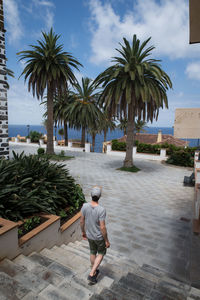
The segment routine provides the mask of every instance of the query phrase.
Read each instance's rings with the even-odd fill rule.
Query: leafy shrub
[[[39,156],[40,155],[41,155],[45,153],[45,149],[43,148],[38,148],[37,152]]]
[[[178,165],[181,166],[192,167],[194,166],[194,162],[193,155],[186,150],[185,149],[181,149],[183,150],[175,151],[173,152],[167,160],[166,162],[170,164]]]
[[[126,142],[119,142],[117,141],[119,140],[115,139],[113,140],[112,141],[112,150],[115,151],[126,151]]]
[[[36,143],[40,141],[38,140],[42,138],[42,133],[40,133],[36,131],[30,131],[30,135],[29,133],[31,141],[31,142],[35,143],[34,142]]]
[[[69,175],[69,171],[62,165],[54,163],[50,163],[48,159],[36,155],[24,156],[24,154],[17,155],[13,152],[14,159],[9,161],[9,160],[0,159],[0,217],[16,221],[36,213],[41,213],[41,212],[53,214],[59,214],[60,211],[68,206],[72,206],[76,209],[80,208],[85,200],[84,195],[80,186],[76,184],[72,176]]]

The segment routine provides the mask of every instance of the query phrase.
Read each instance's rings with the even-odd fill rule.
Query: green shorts
[[[92,240],[88,239],[90,249],[90,253],[94,255],[98,254],[96,253],[103,255],[107,254],[106,253],[106,248],[104,239],[102,240]]]

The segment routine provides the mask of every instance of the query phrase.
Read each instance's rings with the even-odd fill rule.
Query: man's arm
[[[103,237],[105,241],[106,247],[107,248],[111,247],[110,246],[110,243],[108,239],[106,225],[105,226],[105,221],[100,221],[100,229]]]
[[[85,227],[85,218],[81,213],[80,224],[82,232],[82,236],[85,240],[87,237],[86,238]]]

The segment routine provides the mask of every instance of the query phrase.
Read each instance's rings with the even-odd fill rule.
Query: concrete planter
[[[18,227],[21,222],[13,222],[0,218],[0,260],[6,257],[12,259],[20,254],[27,255],[34,251],[39,251],[45,248],[50,248],[56,245],[60,245],[64,243],[68,243],[76,240],[81,238],[81,232],[79,223],[80,213],[77,214],[60,227],[60,217],[55,215],[40,215],[47,220],[46,221],[23,236],[18,240]]]
[[[27,144],[30,144],[31,143],[31,139],[29,138],[27,138],[26,141]]]
[[[85,152],[90,152],[90,143],[85,143]]]

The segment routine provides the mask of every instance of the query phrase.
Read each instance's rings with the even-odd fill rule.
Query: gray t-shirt
[[[95,206],[93,206],[89,203],[84,203],[82,208],[81,211],[82,214],[85,218],[86,235],[88,239],[95,240],[102,240],[103,238],[100,228],[100,224],[99,221],[104,221],[106,217],[106,209],[99,205]]]

